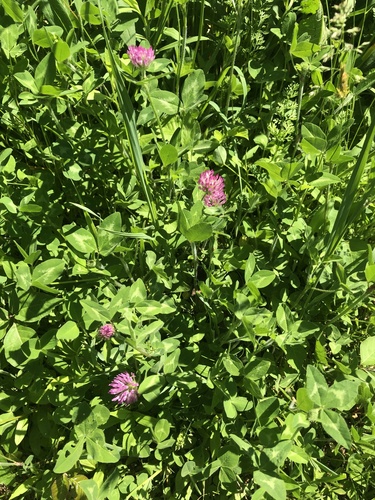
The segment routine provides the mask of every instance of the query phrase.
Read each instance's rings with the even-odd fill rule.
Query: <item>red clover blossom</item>
[[[105,339],[108,339],[112,337],[115,333],[115,330],[114,326],[110,323],[109,323],[102,325],[99,329],[99,336]]]
[[[136,67],[140,67],[147,68],[155,58],[154,51],[152,47],[148,48],[145,48],[141,46],[129,46],[127,53],[129,57],[132,64]]]
[[[218,174],[215,174],[213,170],[207,170],[201,173],[198,183],[200,189],[206,193],[203,199],[204,204],[209,207],[215,206],[222,205],[227,201],[226,195],[224,191],[225,185],[223,177]]]
[[[137,389],[139,385],[135,380],[135,376],[133,373],[123,372],[116,376],[113,380],[109,385],[112,388],[109,390],[109,394],[116,395],[111,401],[116,401],[121,404],[129,405],[136,402],[138,398],[138,393]]]

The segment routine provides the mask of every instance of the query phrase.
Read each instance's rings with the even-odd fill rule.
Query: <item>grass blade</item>
[[[375,133],[375,110],[371,110],[371,123],[365,139],[364,144],[353,171],[347,187],[344,193],[340,207],[330,236],[325,254],[325,259],[329,258],[338,246],[348,227],[354,220],[360,211],[358,205],[355,213],[353,213],[353,207],[361,178],[367,163],[369,155],[372,145]],[[362,207],[367,200],[362,198]]]

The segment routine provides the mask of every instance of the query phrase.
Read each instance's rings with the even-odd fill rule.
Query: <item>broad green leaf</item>
[[[308,365],[306,375],[306,386],[308,397],[318,406],[323,406],[327,396],[328,386],[326,380],[322,374],[317,368],[312,365]]]
[[[375,336],[371,336],[373,337],[369,337],[362,342],[360,346],[360,354],[361,364],[364,366],[368,366],[375,365]]]
[[[70,234],[64,235],[67,241],[73,248],[79,252],[86,254],[92,253],[98,250],[97,248],[94,236],[87,230],[83,228],[81,228]]]
[[[138,312],[144,315],[153,315],[151,316],[162,314],[170,314],[175,312],[176,308],[172,306],[165,302],[160,302],[152,300],[147,300],[140,302],[136,303],[135,307]]]
[[[328,390],[326,396],[323,400],[323,406],[326,408],[334,408],[340,410],[348,410],[352,408],[355,404],[357,400],[359,382],[346,380],[344,380],[339,382],[335,382]]]
[[[114,212],[103,220],[98,227],[98,246],[99,252],[103,255],[109,255],[114,248],[116,246],[120,244],[124,237],[121,233],[122,225],[122,220],[120,212]]]
[[[104,439],[103,431],[98,429],[90,435],[91,436],[86,438],[86,445],[88,456],[89,458],[101,463],[117,463],[120,458],[120,453],[116,450],[109,450],[106,446]]]
[[[310,399],[308,390],[304,387],[297,389],[297,408],[305,412],[308,412],[314,408],[314,404],[312,400]]]
[[[181,477],[192,476],[198,473],[202,470],[202,468],[197,466],[194,461],[189,461],[185,462],[181,470]]]
[[[35,70],[35,82],[39,90],[43,85],[53,85],[55,78],[56,74],[55,59],[52,53],[48,53],[39,63]]]
[[[159,154],[163,164],[163,166],[167,166],[172,164],[176,162],[178,159],[178,152],[176,148],[171,144],[165,144],[159,149]]]
[[[366,266],[365,273],[366,281],[374,283],[375,281],[375,264],[367,264]]]
[[[60,340],[73,340],[79,336],[79,330],[75,322],[73,321],[68,321],[61,327],[60,327],[56,334],[56,338]]]
[[[39,282],[39,283],[47,285],[53,283],[61,275],[64,270],[65,266],[65,262],[61,259],[50,259],[36,266],[32,274],[32,279]]]
[[[137,304],[143,302],[147,297],[147,292],[143,281],[139,278],[131,285],[128,297],[129,302],[132,304]]]
[[[178,112],[179,104],[179,100],[177,96],[171,92],[163,90],[153,90],[150,94],[152,101],[153,106],[156,111],[159,115],[164,114],[170,115],[174,115]]]
[[[6,356],[9,356],[12,351],[17,351],[22,348],[23,344],[24,344],[34,336],[36,332],[32,329],[28,327],[14,323],[9,329],[5,336],[3,341],[3,345],[4,351]]]
[[[98,500],[99,498],[103,498],[99,495],[99,488],[97,484],[94,479],[87,479],[79,482],[79,487],[81,488],[85,495],[85,500]]]
[[[271,365],[270,361],[260,358],[252,358],[244,368],[244,376],[249,379],[254,380],[258,380],[266,376]]]
[[[17,207],[9,197],[5,196],[0,198],[0,203],[2,203],[10,213],[12,213],[16,214],[17,212]]]
[[[275,500],[286,500],[286,489],[284,481],[277,477],[276,476],[264,473],[259,470],[255,470],[253,476],[254,482],[260,486]]]
[[[159,420],[158,420],[153,430],[153,434],[157,442],[159,443],[167,439],[170,433],[170,431],[171,425],[169,421],[163,418]]]
[[[39,291],[31,293],[29,291],[27,296],[23,297],[23,298],[20,304],[20,309],[16,315],[16,319],[23,322],[27,322],[34,323],[44,317],[48,315],[53,311],[56,306],[62,302],[62,299],[58,298],[52,298],[48,295],[40,292]]]
[[[263,288],[267,286],[273,282],[276,277],[275,273],[272,271],[266,270],[262,270],[256,272],[250,277],[249,282],[254,284],[257,288]]]
[[[65,473],[69,471],[74,467],[76,463],[80,458],[83,452],[84,440],[82,439],[77,443],[69,442],[65,445],[63,449],[58,452],[58,456],[56,464],[53,470],[55,474],[61,474]]]
[[[240,375],[240,371],[242,368],[242,363],[237,359],[229,355],[224,357],[223,358],[223,364],[225,368],[230,375],[236,376]]]
[[[92,300],[88,299],[82,299],[80,302],[83,307],[92,321],[106,322],[111,320],[110,313],[105,307],[98,303]]]
[[[237,467],[239,462],[240,456],[236,453],[234,453],[234,452],[224,448],[223,452],[219,455],[217,460],[220,462],[221,467],[224,467],[233,468]]]
[[[22,442],[25,437],[26,436],[29,424],[27,418],[26,418],[19,420],[16,425],[16,428],[14,438],[15,445],[18,447],[18,445]]]
[[[63,35],[63,29],[59,26],[44,26],[43,28],[37,29],[33,32],[32,39],[33,43],[40,46],[44,48],[51,48],[56,40]]]
[[[181,95],[184,107],[186,109],[192,108],[198,105],[205,98],[204,94],[205,80],[205,75],[203,70],[199,69],[200,70],[196,70],[189,74],[185,81],[182,91]]]
[[[232,402],[230,399],[228,400],[224,400],[223,405],[224,410],[226,415],[228,419],[235,419],[237,416],[237,411],[236,407]]]
[[[139,387],[139,392],[147,401],[151,401],[157,397],[160,393],[163,386],[165,382],[165,377],[160,375],[152,375],[145,378],[141,383]]]
[[[293,445],[293,441],[291,440],[285,440],[281,441],[271,448],[264,448],[263,451],[271,462],[278,467],[283,467],[286,459],[288,458],[289,453],[291,450]]]
[[[62,40],[59,40],[53,45],[52,50],[54,55],[57,62],[62,62],[66,60],[70,57],[70,50],[69,46],[66,42]]]
[[[260,425],[264,426],[276,417],[279,412],[279,400],[275,397],[268,397],[259,401],[255,408],[255,412]]]
[[[168,355],[163,364],[163,371],[165,374],[174,373],[178,365],[181,352],[182,351],[178,348]]]
[[[35,81],[33,77],[30,73],[29,71],[22,71],[24,72],[15,73],[14,76],[19,83],[30,90],[35,94],[39,93],[38,92],[38,88]]]
[[[67,0],[48,0],[42,4],[43,13],[50,25],[57,25],[64,29],[65,33],[69,33],[69,32],[74,26],[78,24],[77,17],[73,13]],[[75,4],[76,6],[79,4]]]
[[[13,20],[13,21],[22,23],[24,14],[17,1],[15,0],[1,0],[1,3],[3,7],[6,14],[10,16]]]
[[[212,230],[212,226],[207,223],[203,222],[194,225],[189,228],[183,232],[181,231],[183,235],[188,241],[193,242],[199,242],[204,241],[208,239],[212,236],[213,231]]]
[[[351,448],[351,439],[350,432],[346,423],[343,417],[339,414],[331,410],[321,410],[320,414],[319,419],[324,429],[337,443],[346,448],[349,449]]]
[[[80,16],[87,22],[90,24],[95,25],[101,25],[100,11],[98,7],[97,7],[93,4],[89,2],[84,2],[81,6],[80,12]]]
[[[17,282],[17,286],[26,291],[30,289],[31,283],[31,275],[29,266],[24,262],[20,262],[15,269],[15,275]]]
[[[325,171],[323,171],[318,174],[314,180],[312,180],[306,179],[310,186],[320,188],[325,187],[332,184],[341,182],[341,180],[338,176],[334,175],[329,172]]]
[[[259,160],[254,164],[261,167],[268,171],[270,178],[276,181],[283,181],[284,179],[281,175],[281,167],[280,167],[275,163],[269,161],[269,160],[261,159],[263,160]]]

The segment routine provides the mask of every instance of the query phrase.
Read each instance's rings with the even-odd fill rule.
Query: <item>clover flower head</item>
[[[106,323],[108,324],[105,324],[100,327],[98,332],[100,337],[107,339],[111,338],[115,333],[115,330],[114,326],[110,323]]]
[[[204,204],[209,207],[215,206],[222,205],[227,201],[226,195],[224,190],[225,186],[223,177],[218,174],[215,174],[213,170],[207,170],[202,172],[198,181],[199,188],[206,193],[203,199]]]
[[[136,67],[140,67],[147,68],[155,58],[154,51],[152,47],[148,48],[145,48],[141,46],[129,46],[127,53],[129,57],[132,64]]]
[[[116,401],[121,404],[129,405],[136,402],[138,399],[138,390],[139,384],[135,380],[135,376],[133,373],[123,372],[116,376],[113,380],[109,385],[111,388],[108,393],[116,396],[111,401]]]

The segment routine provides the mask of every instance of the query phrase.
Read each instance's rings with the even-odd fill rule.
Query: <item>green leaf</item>
[[[344,380],[339,382],[335,382],[328,390],[326,396],[323,400],[323,406],[326,408],[334,408],[340,410],[348,410],[352,408],[355,404],[357,400],[359,381],[354,381]]]
[[[16,214],[17,212],[17,207],[9,197],[5,196],[0,198],[0,203],[2,203],[10,213],[12,213]]]
[[[360,354],[361,364],[364,366],[368,366],[375,365],[375,336],[371,336],[373,337],[369,337],[362,342],[360,346]]]
[[[28,420],[27,418],[23,418],[17,422],[15,431],[14,440],[16,446],[18,447],[18,446],[22,441],[26,435],[29,423],[28,425]]]
[[[165,377],[160,375],[152,375],[145,378],[141,383],[139,387],[139,392],[147,401],[151,401],[157,397],[160,393],[163,386],[165,382]]]
[[[85,254],[89,254],[97,251],[96,241],[93,235],[87,230],[83,228],[81,228],[70,234],[65,235],[67,242],[77,251]]]
[[[339,444],[344,447],[348,449],[352,446],[350,432],[346,423],[343,417],[337,413],[331,410],[322,410],[320,413],[319,419],[325,431]]]
[[[110,215],[103,220],[98,227],[98,248],[100,253],[105,256],[110,254],[116,246],[120,244],[123,239],[123,235],[118,233],[121,233],[122,225],[122,220],[120,212],[115,212]]]
[[[276,417],[279,412],[279,400],[275,397],[268,397],[259,401],[255,408],[255,412],[260,425],[264,426]]]
[[[111,320],[110,312],[100,304],[92,300],[88,299],[82,299],[80,302],[83,307],[92,321],[106,322]]]
[[[302,0],[301,3],[300,8],[301,6],[301,11],[305,14],[316,14],[320,7],[320,0]]]
[[[223,358],[223,364],[226,370],[229,374],[233,376],[237,376],[240,375],[240,371],[242,367],[242,363],[237,359],[228,355]]]
[[[87,479],[85,480],[79,481],[79,486],[82,490],[86,496],[87,500],[98,500],[99,498],[103,498],[99,495],[99,489],[97,484],[94,479]]]
[[[163,364],[163,372],[166,374],[174,373],[178,365],[181,352],[182,351],[178,348],[168,355]]]
[[[68,442],[63,449],[58,452],[58,458],[55,466],[53,472],[57,474],[61,474],[65,473],[69,471],[74,467],[76,463],[80,458],[83,452],[84,440],[80,439],[76,445],[72,442]]]
[[[337,176],[327,171],[322,171],[324,172],[319,172],[314,180],[306,179],[310,186],[320,188],[325,187],[332,184],[341,182],[341,179]]]
[[[35,82],[39,90],[40,90],[43,85],[52,85],[54,82],[56,74],[55,59],[52,53],[48,53],[39,63],[35,70]]]
[[[3,7],[6,14],[10,16],[13,20],[13,21],[22,23],[23,22],[24,14],[18,3],[14,0],[1,0],[1,3]]]
[[[212,230],[212,226],[207,223],[203,222],[194,225],[183,232],[181,231],[183,235],[188,241],[193,242],[199,242],[204,241],[208,239],[212,236],[213,231]]]
[[[143,281],[139,278],[131,285],[128,298],[129,302],[133,304],[137,304],[143,302],[147,297],[147,292]]]
[[[205,75],[203,70],[199,69],[200,70],[196,70],[189,74],[185,81],[181,95],[184,107],[187,111],[187,109],[196,107],[203,100],[205,100],[206,96],[204,96],[205,80]]]
[[[271,362],[267,360],[259,358],[252,358],[244,368],[244,376],[251,380],[258,380],[266,376],[271,365]]]
[[[152,300],[144,300],[146,301],[138,302],[135,306],[136,310],[140,313],[144,315],[148,315],[152,316],[162,314],[170,314],[175,312],[176,308],[172,306],[165,302],[160,302]]]
[[[158,420],[153,430],[153,434],[157,442],[159,443],[167,439],[170,433],[171,424],[168,420],[162,418],[162,419]]]
[[[111,450],[107,449],[104,439],[104,434],[102,430],[96,429],[90,436],[86,438],[86,446],[89,460],[90,458],[98,462],[103,463],[115,463],[119,461],[120,457],[119,451],[115,450]]]
[[[368,264],[366,265],[365,274],[366,280],[369,282],[375,282],[375,264]]]
[[[319,406],[323,406],[327,396],[328,386],[326,381],[324,377],[320,371],[312,365],[308,365],[306,374],[306,387],[308,396],[315,404]]]
[[[286,489],[284,481],[277,477],[268,473],[264,473],[256,469],[253,476],[254,482],[260,486],[275,500],[286,500]]]
[[[85,2],[81,5],[80,14],[80,15],[84,20],[90,24],[95,25],[100,25],[101,23],[100,12],[99,8],[89,2]]]
[[[179,104],[179,100],[177,96],[171,92],[162,90],[153,90],[150,94],[152,101],[153,106],[156,111],[159,115],[164,114],[170,115],[174,115],[178,112]]]
[[[68,321],[61,327],[60,327],[56,334],[56,338],[60,340],[73,340],[79,336],[79,330],[75,322],[73,321]]]
[[[17,351],[21,349],[24,344],[34,336],[36,332],[32,329],[22,325],[18,325],[14,323],[9,329],[5,336],[3,341],[3,345],[4,351],[6,356],[9,356],[12,351]]]
[[[17,81],[22,85],[30,90],[35,94],[39,93],[38,92],[38,88],[35,81],[33,77],[30,73],[29,71],[22,71],[24,72],[15,73],[14,76]]]
[[[159,151],[159,154],[163,164],[163,166],[167,166],[170,165],[174,163],[178,160],[178,152],[176,148],[173,145],[169,144],[164,144]]]
[[[276,277],[275,273],[272,271],[266,270],[262,270],[255,273],[250,277],[249,282],[254,284],[257,288],[264,288],[274,281]]]
[[[61,275],[64,270],[65,266],[65,262],[61,259],[50,259],[36,266],[32,274],[32,279],[39,282],[39,283],[47,285],[53,283]]]
[[[38,45],[44,48],[49,48],[53,47],[54,41],[61,37],[63,33],[63,29],[59,26],[46,26],[39,29],[34,30],[32,37],[32,42],[37,45]]]
[[[17,282],[17,286],[26,291],[30,289],[31,283],[31,275],[29,266],[24,262],[20,262],[17,266],[15,270],[15,275]]]
[[[59,40],[53,45],[52,50],[54,55],[57,62],[62,62],[66,60],[70,57],[70,50],[69,46],[66,42],[62,40]]]

